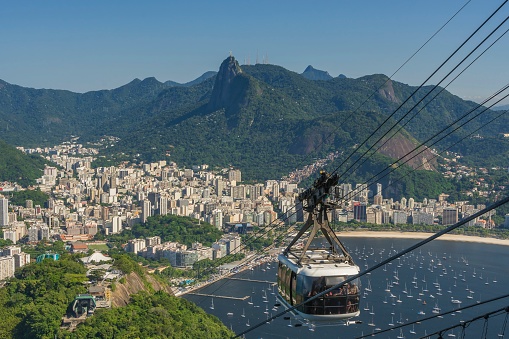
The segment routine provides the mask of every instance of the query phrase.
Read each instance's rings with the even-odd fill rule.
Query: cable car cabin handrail
[[[348,264],[355,264],[349,260],[349,257],[347,257],[342,254],[334,253],[330,251],[321,249],[315,250],[309,250],[304,254],[299,250],[291,250],[286,253],[292,255],[299,262],[295,263],[302,266],[312,263],[331,264],[337,264],[341,263]]]

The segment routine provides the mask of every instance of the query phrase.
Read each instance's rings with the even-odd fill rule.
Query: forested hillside
[[[463,100],[443,90],[427,107],[423,106],[436,92],[419,104],[421,99],[433,89],[428,85],[407,100],[416,88],[377,74],[354,79],[341,76],[335,78],[324,76],[323,72],[311,68],[301,75],[278,66],[263,64],[240,66],[233,57],[229,57],[222,64],[217,74],[210,73],[184,86],[170,82],[162,83],[153,78],[137,80],[115,90],[90,92],[83,94],[61,91],[28,89],[4,83],[0,86],[0,127],[3,136],[10,144],[30,144],[63,141],[71,135],[80,136],[82,142],[110,134],[121,139],[116,145],[102,151],[111,164],[120,161],[149,161],[165,159],[187,166],[206,163],[212,166],[225,167],[231,165],[241,168],[247,181],[281,177],[296,168],[333,152],[339,152],[345,156],[379,127],[379,131],[363,146],[368,147],[393,124],[410,111],[409,115],[400,122],[405,127],[378,152],[394,159],[404,155],[403,151],[423,140],[476,107],[475,103]],[[489,111],[434,146],[438,149],[445,149],[489,121],[496,112]],[[483,137],[495,137],[509,126],[509,119],[504,116],[476,132]],[[496,142],[490,142],[490,163],[502,165],[508,149]],[[468,143],[467,158],[476,159],[488,145],[471,139]],[[425,153],[408,165],[417,167],[429,157],[429,153]],[[402,106],[384,126],[380,126],[401,104]],[[463,143],[459,143],[452,150],[462,151]]]
[[[45,159],[38,155],[28,155],[1,140],[0,141],[0,181],[5,181],[16,182],[22,186],[33,185],[36,179],[42,176],[44,167],[47,162]]]

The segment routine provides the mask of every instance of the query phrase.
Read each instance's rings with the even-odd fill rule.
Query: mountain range
[[[170,82],[161,83],[154,78],[138,79],[116,89],[89,92],[82,94],[59,90],[25,88],[0,81],[0,138],[13,145],[36,146],[54,144],[79,135],[81,142],[94,141],[105,135],[117,136],[121,141],[104,150],[105,157],[98,160],[97,164],[106,164],[118,161],[150,161],[164,158],[186,166],[206,163],[213,166],[233,166],[241,169],[248,180],[276,178],[334,152],[341,154],[336,161],[343,159],[366,138],[370,136],[416,88],[390,79],[386,75],[376,74],[353,79],[341,75],[333,78],[326,72],[309,67],[300,75],[276,65],[261,64],[241,66],[232,55],[222,62],[218,72],[207,72],[201,77],[186,84]],[[444,90],[438,97],[425,107],[410,121],[403,120],[404,127],[392,138],[385,137],[386,144],[351,177],[364,176],[376,170],[372,162],[376,160],[386,164],[403,155],[417,144],[476,106],[474,102],[466,101]],[[506,141],[498,138],[498,133],[507,133],[508,119],[504,116],[491,123],[477,132],[483,136],[481,148],[490,150],[483,154],[492,163],[497,163],[508,156]],[[443,149],[480,127],[493,116],[494,112],[490,111],[443,140],[436,148]],[[434,87],[429,86],[420,89],[386,124],[391,125]],[[419,167],[431,159],[431,151],[427,150],[410,162],[413,167]],[[467,138],[469,152],[474,159],[480,156],[477,147],[478,139]],[[386,130],[385,125],[375,133],[375,137],[382,136]],[[374,141],[370,141],[361,147],[363,152]],[[427,163],[428,169],[433,169],[433,159]]]

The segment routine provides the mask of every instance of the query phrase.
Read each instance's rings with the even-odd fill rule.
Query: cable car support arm
[[[302,202],[303,210],[309,213],[308,218],[306,222],[298,233],[283,252],[287,256],[290,254],[297,258],[300,265],[302,265],[306,259],[306,253],[310,246],[318,231],[321,230],[330,247],[322,249],[326,250],[330,250],[329,256],[339,262],[347,262],[353,265],[353,260],[344,246],[331,228],[328,218],[328,211],[334,208],[334,205],[326,201],[331,188],[338,184],[338,174],[330,175],[326,171],[321,171],[319,178],[315,181],[313,186],[299,195],[299,200]],[[298,250],[292,249],[293,245],[311,228],[311,230],[308,238],[303,248]]]

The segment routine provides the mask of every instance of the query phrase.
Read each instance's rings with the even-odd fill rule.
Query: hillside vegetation
[[[232,56],[221,63],[218,74],[211,73],[185,86],[159,82],[155,79],[136,80],[117,89],[80,94],[63,91],[29,89],[5,83],[0,84],[0,132],[9,143],[29,144],[61,141],[72,135],[80,136],[82,141],[93,140],[103,135],[111,135],[121,138],[116,145],[103,150],[105,158],[99,159],[110,164],[120,161],[152,161],[164,158],[185,166],[204,164],[221,167],[232,165],[241,169],[246,180],[261,180],[280,177],[295,169],[333,152],[340,152],[344,158],[366,138],[370,136],[417,88],[389,79],[384,75],[376,74],[353,79],[342,76],[334,78],[311,68],[302,74],[289,71],[280,66],[260,64],[241,67]],[[410,145],[415,145],[474,108],[476,104],[444,91],[424,109],[422,102],[401,123],[405,125],[395,140],[388,143],[378,153],[398,159]],[[359,151],[363,152],[368,147],[433,88],[429,86],[421,89],[398,110]],[[440,149],[448,147],[492,118],[495,112],[489,111],[433,147]],[[503,116],[479,131],[482,137],[493,137],[507,130],[509,119]],[[490,145],[490,164],[504,165],[508,149],[493,141]],[[474,160],[487,145],[473,138],[468,144],[467,158]],[[430,152],[420,155],[410,166],[417,167],[430,156]],[[455,151],[463,151],[462,143],[454,147]]]
[[[145,285],[153,279],[146,277],[144,271],[124,253],[114,262],[120,270],[135,270],[128,276],[137,275],[141,284],[136,295],[134,290],[128,291],[131,297],[130,303],[124,307],[109,309],[99,309],[72,333],[60,328],[62,316],[66,313],[67,307],[77,294],[86,293],[86,288],[84,282],[88,280],[85,275],[86,269],[77,256],[63,253],[59,261],[55,261],[48,259],[38,264],[34,263],[24,267],[16,272],[15,278],[10,279],[5,287],[0,289],[0,315],[2,322],[0,329],[0,338],[88,338],[100,336],[102,338],[118,338],[122,337],[145,338],[153,337],[166,338],[225,338],[234,335],[215,317],[207,314],[200,308],[184,299],[175,297],[165,292],[154,292],[154,284]],[[159,281],[156,285],[164,289]],[[133,277],[128,281],[135,281]]]
[[[47,161],[38,155],[27,155],[0,139],[0,152],[1,156],[0,165],[0,181],[5,181],[16,182],[23,186],[34,185],[36,179],[41,177],[43,173],[43,170]]]

